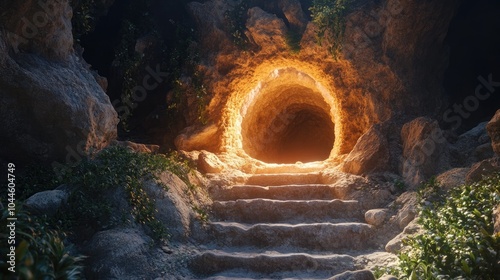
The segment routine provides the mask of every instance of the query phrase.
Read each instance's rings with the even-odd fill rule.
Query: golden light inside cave
[[[253,71],[251,77],[233,82],[235,90],[229,99],[225,108],[224,117],[225,129],[223,138],[226,151],[254,159],[265,163],[284,164],[300,162],[315,162],[328,160],[335,156],[340,143],[335,139],[341,139],[343,128],[340,118],[338,103],[335,98],[331,80],[324,72],[307,63],[290,60],[264,62]]]

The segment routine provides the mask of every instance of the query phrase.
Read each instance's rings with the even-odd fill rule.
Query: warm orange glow
[[[265,132],[252,130],[250,122],[264,122],[260,128],[265,127],[269,129],[276,128],[276,124],[271,125],[272,119],[285,109],[292,108],[299,103],[314,117],[321,118],[326,124],[328,117],[328,122],[335,134],[329,136],[334,138],[333,148],[324,160],[333,158],[338,152],[341,142],[342,136],[344,132],[338,103],[335,98],[335,91],[332,86],[331,78],[318,68],[313,65],[300,61],[288,59],[282,59],[262,63],[253,71],[251,76],[244,77],[233,82],[233,92],[227,102],[223,116],[224,129],[222,138],[225,151],[231,154],[236,154],[246,158],[253,158],[248,154],[257,154],[259,142],[266,144],[268,134],[273,132]],[[321,135],[310,135],[320,141]],[[293,138],[288,140],[292,142]]]

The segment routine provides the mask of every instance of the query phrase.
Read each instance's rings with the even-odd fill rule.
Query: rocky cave
[[[495,279],[500,271],[500,37],[500,2],[492,0],[329,0],[74,0],[12,1],[0,1],[0,163],[7,177],[0,192],[1,227],[0,236],[0,279],[38,279],[47,273],[68,279],[410,279]]]

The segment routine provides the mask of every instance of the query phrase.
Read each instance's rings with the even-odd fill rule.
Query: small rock
[[[201,172],[206,173],[221,173],[226,167],[224,163],[220,161],[220,160],[215,154],[207,152],[208,151],[203,151],[199,154],[198,159],[197,166]]]
[[[396,254],[401,250],[402,246],[402,241],[406,236],[405,234],[401,233],[400,233],[386,244],[385,248],[386,252]]]
[[[436,179],[437,183],[445,189],[450,189],[464,184],[466,176],[469,171],[469,168],[455,168],[450,170],[449,170],[437,176]]]
[[[425,181],[441,170],[446,170],[448,164],[446,155],[448,154],[447,147],[447,140],[444,138],[443,133],[436,121],[429,118],[420,117],[404,125],[401,131],[401,137],[403,144],[403,166],[402,175],[408,185],[413,186],[417,186],[420,182]]]
[[[365,219],[368,224],[375,226],[379,226],[383,224],[386,219],[387,215],[387,209],[374,209],[367,211],[365,214]]]
[[[474,152],[477,159],[482,160],[490,158],[492,158],[495,154],[492,147],[491,143],[486,143],[477,147]]]
[[[35,213],[41,214],[45,214],[49,216],[55,215],[62,205],[64,203],[67,201],[69,195],[65,192],[60,190],[51,190],[49,191],[45,191],[37,193],[30,197],[25,201],[26,206]]]
[[[500,158],[494,158],[486,160],[480,162],[473,165],[468,173],[467,172],[466,178],[466,182],[468,183],[472,183],[478,181],[479,181],[485,176],[491,175],[491,174],[496,172],[500,172]]]
[[[251,40],[253,40],[261,49],[269,52],[273,52],[286,49],[286,36],[287,28],[283,20],[279,18],[274,14],[270,14],[258,7],[254,7],[248,10],[248,18],[246,26]]]
[[[489,135],[491,139],[492,146],[495,153],[500,156],[500,110],[498,110],[495,114],[494,116],[487,125],[487,130]]]
[[[375,278],[372,272],[368,270],[360,270],[358,271],[347,271],[343,273],[337,275],[333,277],[329,278],[329,280],[375,280]]]

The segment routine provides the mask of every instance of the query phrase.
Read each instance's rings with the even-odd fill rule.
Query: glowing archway
[[[253,87],[249,88],[248,82],[239,87],[239,91],[234,93],[227,104],[226,121],[227,126],[225,130],[226,150],[258,160],[269,163],[293,163],[297,161],[306,162],[327,160],[336,154],[339,144],[336,140],[342,133],[342,126],[339,120],[338,109],[327,79],[317,70],[308,64],[278,67],[265,64],[255,71]]]

